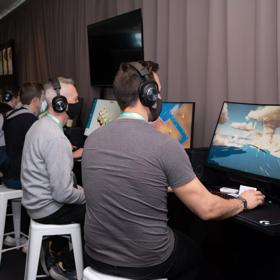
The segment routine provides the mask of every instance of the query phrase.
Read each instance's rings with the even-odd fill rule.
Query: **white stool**
[[[104,274],[97,271],[90,267],[88,267],[84,269],[83,274],[83,280],[129,280],[131,279],[121,277]],[[167,278],[163,278],[165,279],[156,279],[159,280],[167,280]]]
[[[2,253],[3,253],[10,250],[17,249],[23,246],[22,244],[20,247],[19,242],[20,236],[21,234],[27,237],[26,235],[20,232],[21,207],[21,201],[17,199],[21,199],[22,195],[22,190],[18,190],[10,189],[2,185],[0,185],[0,264],[1,262]],[[6,218],[7,206],[8,200],[12,200],[13,221],[14,227],[14,232],[11,232],[4,234]],[[13,233],[15,234],[16,242],[16,246],[11,248],[3,249],[3,239],[4,235],[12,234]]]
[[[63,225],[45,224],[41,224],[31,220],[30,224],[29,237],[29,244],[28,251],[26,259],[25,272],[24,280],[35,280],[37,275],[38,266],[39,260],[42,241],[44,236],[61,235],[70,235],[71,237],[74,255],[77,277],[78,280],[82,280],[83,266],[83,259],[81,233],[80,225],[76,223]]]

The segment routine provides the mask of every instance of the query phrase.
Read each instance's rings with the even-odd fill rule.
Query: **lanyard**
[[[50,113],[48,111],[47,116],[53,120],[63,129],[63,126],[61,122],[54,116]]]
[[[133,112],[123,112],[120,114],[120,118],[136,119],[141,120],[146,122],[145,118],[141,115],[137,113]]]

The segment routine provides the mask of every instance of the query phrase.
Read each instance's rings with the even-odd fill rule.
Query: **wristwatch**
[[[241,196],[239,196],[235,198],[241,201],[242,201],[244,209],[244,210],[248,210],[247,200]]]

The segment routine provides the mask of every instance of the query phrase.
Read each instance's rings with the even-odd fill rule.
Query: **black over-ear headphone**
[[[53,98],[52,102],[52,106],[55,112],[60,113],[61,113],[67,110],[68,104],[67,100],[65,96],[60,95],[60,91],[61,87],[59,80],[56,78],[51,78],[53,79],[49,79],[50,83],[51,83],[53,88],[56,92],[57,95]]]
[[[138,89],[139,94],[139,98],[141,102],[144,106],[151,107],[155,104],[158,98],[158,94],[159,92],[157,83],[149,77],[149,72],[147,68],[143,66],[138,62],[128,62],[130,63],[126,63],[131,66],[135,69],[142,79],[142,81]]]
[[[14,95],[12,91],[8,90],[6,90],[3,95],[3,101],[6,102],[10,102],[12,99]]]

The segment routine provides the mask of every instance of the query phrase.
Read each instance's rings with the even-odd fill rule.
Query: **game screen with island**
[[[192,138],[194,115],[194,102],[185,103],[167,102],[163,102],[162,107],[162,111],[159,118],[155,122],[151,122],[151,125],[161,132],[168,135],[173,138],[178,140],[180,144],[182,144],[185,149],[190,148],[192,144]],[[88,120],[86,126],[85,130],[84,135],[87,136],[95,130],[100,127],[105,125],[120,116],[121,110],[116,100],[112,100],[94,99],[91,108]]]
[[[216,167],[227,168],[256,175],[270,179],[280,180],[280,105],[266,105],[226,102],[224,102],[213,137],[208,156],[208,164]]]
[[[173,138],[178,140],[181,145],[183,145],[184,149],[192,148],[192,139],[194,118],[194,114],[195,102],[163,102],[162,107],[162,111],[159,118],[154,122],[152,124],[156,129],[163,133],[168,135]]]
[[[118,101],[112,100],[94,99],[92,103],[92,105],[84,134],[86,137],[90,134],[95,130],[100,127],[105,125],[120,116],[121,110],[117,102]]]

